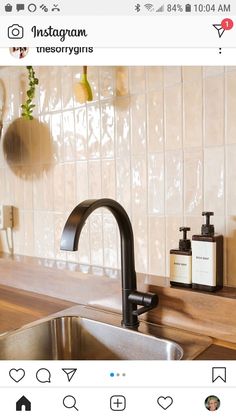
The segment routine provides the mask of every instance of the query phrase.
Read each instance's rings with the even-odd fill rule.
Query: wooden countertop
[[[19,256],[11,257],[0,254],[0,333],[18,328],[28,323],[78,304],[83,304],[116,312],[121,312],[121,287],[119,271],[115,270],[84,266],[71,263]],[[154,323],[165,325],[212,337],[216,344],[220,342],[220,346],[216,346],[212,353],[207,352],[205,356],[219,356],[227,356],[226,352],[218,351],[222,346],[229,345],[229,359],[236,359],[236,289],[227,288],[217,293],[204,293],[181,289],[169,288],[168,279],[147,275],[138,275],[138,289],[155,292],[159,295],[160,302],[158,307],[143,317]]]
[[[30,292],[24,291],[6,286],[0,285],[0,333],[2,333],[16,329],[26,324],[70,307],[74,305],[73,303],[66,301]]]
[[[74,303],[67,301],[38,294],[6,286],[0,285],[0,333],[2,333],[17,329],[29,323],[47,316],[52,315],[57,312],[73,307]],[[216,345],[212,345],[199,355],[196,359],[199,360],[236,360],[236,350],[231,349]]]

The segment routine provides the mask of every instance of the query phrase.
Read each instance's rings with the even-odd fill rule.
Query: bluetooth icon
[[[135,6],[135,10],[136,12],[140,12],[141,8],[141,5],[140,4],[136,4]]]

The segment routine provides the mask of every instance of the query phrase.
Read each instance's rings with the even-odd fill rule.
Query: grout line
[[[168,244],[167,237],[167,225],[166,204],[166,119],[165,104],[166,98],[165,77],[165,68],[163,65],[162,70],[162,87],[163,107],[163,157],[164,177],[164,200],[163,207],[164,211],[165,231],[165,244],[164,249],[165,247],[164,254],[164,259],[165,257],[164,264],[164,275],[167,276],[167,242]]]
[[[205,89],[205,83],[206,77],[204,77],[204,69],[205,67],[203,65],[202,70],[202,159],[203,163],[202,176],[202,211],[206,210],[205,209],[205,190],[204,186],[205,180],[205,119],[206,121],[205,114],[205,98],[206,100],[205,94],[206,90]]]
[[[184,92],[183,73],[183,66],[181,66],[181,112],[182,116],[181,120],[182,140],[181,138],[182,144],[182,192],[182,223],[185,225],[185,177],[185,160],[184,143],[185,127],[185,123],[184,104]]]
[[[150,219],[149,210],[149,140],[148,142],[149,136],[149,132],[148,128],[149,126],[148,121],[149,123],[148,108],[148,102],[149,92],[147,78],[147,74],[148,68],[144,66],[145,78],[145,126],[146,144],[145,151],[146,169],[146,186],[145,184],[146,192],[146,218],[145,222],[146,226],[146,266],[145,273],[151,272],[150,271],[149,267],[150,263],[150,251],[149,246],[150,242],[150,238],[149,217]]]
[[[117,96],[116,92],[117,82],[117,72],[116,67],[113,67],[113,98],[112,102],[114,114],[114,129],[113,133],[114,137],[113,141],[113,145],[114,173],[114,181],[115,185],[114,198],[117,202],[118,201],[117,184],[117,109],[116,104]],[[114,241],[116,249],[116,255],[115,268],[117,269],[119,265],[118,261],[119,255],[119,243],[117,231],[117,225],[115,225],[115,239]]]
[[[224,110],[224,255],[223,253],[224,263],[225,285],[229,285],[228,282],[229,282],[228,273],[228,255],[227,251],[228,243],[228,236],[227,238],[228,230],[228,199],[227,201],[228,193],[228,184],[226,180],[228,166],[227,153],[228,150],[227,145],[227,135],[228,127],[227,123],[228,105],[227,98],[228,100],[228,88],[227,90],[228,84],[228,74],[225,66],[224,71],[224,105],[225,103]]]

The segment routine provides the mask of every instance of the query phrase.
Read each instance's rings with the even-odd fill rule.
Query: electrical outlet
[[[0,229],[12,228],[13,224],[13,208],[12,206],[0,205]]]

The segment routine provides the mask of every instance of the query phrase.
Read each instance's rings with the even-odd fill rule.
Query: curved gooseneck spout
[[[121,267],[122,289],[122,323],[125,327],[132,328],[137,328],[139,323],[138,320],[138,315],[143,313],[156,306],[158,302],[158,298],[156,294],[148,293],[141,293],[136,290],[136,277],[134,257],[134,243],[132,226],[129,218],[123,207],[117,202],[111,199],[97,199],[93,200],[86,200],[75,207],[69,216],[64,227],[61,239],[61,250],[74,251],[78,250],[78,243],[82,229],[87,219],[92,212],[101,207],[105,207],[111,211],[117,222],[119,227],[121,243]],[[137,309],[137,305],[141,305],[145,307]]]

